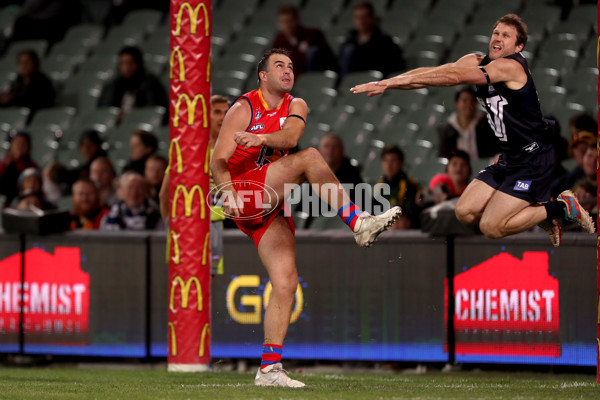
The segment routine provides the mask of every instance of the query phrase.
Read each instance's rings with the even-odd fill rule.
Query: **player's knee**
[[[455,214],[458,220],[463,223],[466,224],[474,224],[477,222],[477,218],[476,214],[471,211],[468,207],[464,206],[459,202],[456,207],[455,210]]]
[[[321,154],[317,149],[312,147],[309,147],[301,151],[297,154],[301,154],[309,164],[310,165],[314,165],[314,163],[324,162],[324,160]]]
[[[498,221],[482,220],[479,226],[481,231],[487,238],[494,239],[499,239],[505,237],[506,235],[505,231],[502,229],[502,225]]]
[[[282,294],[290,296],[294,296],[296,292],[298,284],[298,279],[297,275],[293,275],[280,280],[276,283],[272,283],[273,287],[273,290],[276,290]]]

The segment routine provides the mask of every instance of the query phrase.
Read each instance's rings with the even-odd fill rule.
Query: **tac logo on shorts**
[[[258,123],[250,127],[249,131],[251,132],[255,132],[260,131],[264,129],[264,125],[262,123]]]
[[[530,180],[518,180],[515,185],[513,190],[518,191],[527,192],[530,190],[531,184],[532,181]]]

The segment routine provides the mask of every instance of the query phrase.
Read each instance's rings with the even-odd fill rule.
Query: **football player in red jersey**
[[[273,49],[266,52],[257,65],[259,88],[243,95],[234,101],[226,115],[214,150],[211,168],[216,182],[225,201],[224,210],[255,243],[260,257],[267,271],[273,289],[264,320],[265,336],[261,366],[254,383],[261,386],[303,387],[303,383],[288,377],[281,365],[282,346],[290,322],[292,307],[298,284],[298,276],[295,263],[294,227],[291,216],[284,214],[283,201],[295,185],[308,181],[319,192],[334,188],[327,201],[353,231],[357,244],[366,248],[401,215],[401,211],[397,206],[378,216],[371,216],[353,204],[316,148],[309,148],[288,156],[288,151],[296,146],[304,130],[308,107],[303,100],[289,95],[294,83],[293,66],[287,50]],[[249,203],[242,192],[254,192]],[[263,203],[267,203],[267,209],[263,210]]]

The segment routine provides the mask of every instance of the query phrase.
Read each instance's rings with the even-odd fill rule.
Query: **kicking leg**
[[[361,212],[359,208],[351,202],[349,197],[319,152],[313,148],[308,148],[290,156],[284,157],[272,163],[267,170],[265,183],[276,192],[280,203],[294,188],[292,184],[298,185],[307,180],[321,199],[325,200],[334,210],[338,210],[338,214],[353,231],[357,244],[362,247],[368,247],[375,241],[379,234],[388,229],[401,215],[400,207],[394,207],[379,216],[371,216],[365,212]]]
[[[289,378],[281,365],[281,356],[283,343],[290,323],[291,313],[294,299],[298,284],[298,278],[295,261],[295,246],[293,234],[286,220],[279,215],[272,222],[260,241],[258,247],[258,253],[268,273],[272,288],[270,299],[264,316],[264,329],[265,333],[262,362],[255,379],[255,384],[261,386],[303,387],[303,383]]]

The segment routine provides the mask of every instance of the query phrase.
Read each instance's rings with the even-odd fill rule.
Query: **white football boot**
[[[372,216],[367,212],[362,212],[359,216],[354,228],[354,237],[357,243],[361,247],[370,247],[380,234],[392,226],[395,222],[402,214],[400,207],[396,206],[380,215],[376,216]]]
[[[298,388],[303,387],[306,385],[299,381],[292,379],[287,375],[287,371],[284,370],[281,363],[277,363],[268,366],[263,369],[259,368],[254,381],[256,386],[272,386],[283,387]]]

